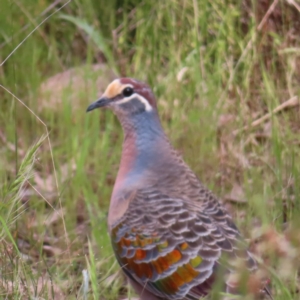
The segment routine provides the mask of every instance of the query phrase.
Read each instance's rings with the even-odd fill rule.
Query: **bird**
[[[150,87],[145,83],[132,78],[116,78],[109,84],[101,98],[88,106],[87,112],[100,108],[107,108],[112,110],[119,120],[123,129],[124,137],[120,164],[111,197],[108,215],[108,228],[115,257],[129,281],[141,300],[176,300],[183,299],[196,300],[210,294],[216,282],[220,282],[225,292],[235,294],[239,293],[234,262],[241,261],[250,274],[257,269],[257,264],[244,241],[230,214],[220,201],[198,178],[171,144],[162,127],[158,112],[156,99]],[[260,291],[271,296],[267,288],[262,287]]]

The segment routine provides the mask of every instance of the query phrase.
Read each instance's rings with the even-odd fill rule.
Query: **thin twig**
[[[14,49],[4,60],[0,65],[1,68],[4,64],[16,51],[33,33],[43,24],[50,18],[59,11],[69,4],[72,0],[70,0],[66,2],[66,3],[56,10],[51,14],[47,17],[41,22],[25,37]]]
[[[48,200],[44,197],[40,191],[39,192],[35,186],[34,186],[28,181],[27,183],[31,186],[34,191],[42,198],[43,198],[44,201],[56,212],[58,212],[58,210],[56,210]],[[63,217],[63,213],[61,213],[62,218]]]
[[[34,19],[28,11],[25,4],[24,6],[23,3],[19,2],[19,0],[14,0],[15,3],[32,24],[33,24],[34,28],[38,28],[37,32],[39,33],[42,38],[49,49],[50,51],[51,47],[50,45],[51,43],[49,39],[43,30],[41,30],[37,24],[36,20]],[[56,57],[56,58],[63,69],[63,64],[59,57]]]
[[[5,145],[6,145],[7,149],[11,150],[13,152],[18,152],[16,153],[20,156],[24,156],[25,152],[22,150],[18,148],[18,149],[16,148],[14,144],[13,144],[8,141],[7,140],[6,136],[0,131],[0,138]]]
[[[286,0],[288,4],[293,5],[298,11],[299,13],[300,11],[300,5],[293,0]]]
[[[224,98],[228,90],[231,85],[237,70],[239,66],[244,60],[248,53],[252,48],[258,32],[260,32],[266,23],[269,17],[274,10],[277,5],[279,1],[280,0],[274,0],[259,24],[256,29],[258,30],[256,31],[255,31],[253,35],[248,42],[246,46],[238,60],[233,70],[230,74],[230,76],[225,88],[221,95],[217,105],[218,109],[220,107],[221,103],[223,103]]]
[[[0,45],[0,49],[4,47],[4,46],[12,41],[14,37],[15,37],[26,30],[30,25],[29,23],[27,24],[21,28],[22,29],[18,32],[1,44]],[[51,10],[58,4],[63,1],[61,0],[56,0],[56,1],[49,5],[36,19],[45,15]]]
[[[45,122],[36,114],[20,99],[9,90],[7,88],[0,84],[0,87],[3,89],[18,101],[31,113],[35,116],[38,121],[44,126],[46,131],[48,143],[49,145],[52,164],[54,171],[54,175],[56,186],[58,199],[59,201],[60,208],[62,211],[62,205],[61,198],[59,192],[59,187],[58,183],[56,167],[55,166],[54,159],[51,142],[48,128]],[[68,236],[65,222],[64,218],[62,218],[65,234],[67,246],[68,250],[70,244]],[[70,256],[69,259],[71,259]]]
[[[8,93],[26,108],[29,112],[33,114],[38,121],[44,126],[47,134],[47,138],[49,146],[53,169],[58,198],[61,211],[62,211],[62,205],[61,198],[59,192],[59,188],[56,169],[54,161],[54,159],[51,142],[48,128],[45,122],[36,114],[20,99],[9,90],[7,88],[0,84],[0,87],[6,91]],[[69,4],[72,0],[69,0],[59,8],[52,13],[41,22],[28,34],[2,62],[0,65],[1,68],[4,64],[17,50],[36,30],[50,18]],[[68,235],[64,218],[62,216],[63,225],[66,239],[67,249],[69,250],[70,248],[70,243]],[[69,252],[68,250],[69,258],[71,261],[70,254],[70,250]]]
[[[281,104],[275,108],[272,112],[268,113],[265,115],[254,121],[248,126],[244,126],[243,128],[235,130],[233,133],[235,135],[239,134],[239,133],[252,127],[255,127],[259,125],[269,119],[275,114],[285,109],[290,107],[294,107],[300,104],[299,98],[297,96],[293,96],[293,97],[286,101]]]

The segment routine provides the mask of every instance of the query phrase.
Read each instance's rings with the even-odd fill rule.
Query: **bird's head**
[[[154,96],[149,86],[142,82],[129,78],[119,78],[121,79],[116,79],[109,84],[101,98],[93,103],[87,108],[87,112],[88,112],[97,108],[105,107],[110,108],[120,117],[124,117],[125,116],[129,117],[133,115],[139,114],[143,112],[149,112],[156,111],[156,101]]]

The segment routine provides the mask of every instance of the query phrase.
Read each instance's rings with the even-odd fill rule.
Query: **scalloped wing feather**
[[[231,256],[238,256],[241,252],[250,269],[255,268],[255,263],[244,247],[240,252],[235,240],[240,240],[239,232],[232,222],[230,217],[217,201],[209,201],[205,208],[202,203],[194,203],[178,198],[171,198],[158,192],[137,191],[125,214],[113,227],[111,232],[113,248],[120,264],[127,275],[145,289],[160,298],[169,299],[196,299],[207,294],[214,280],[214,276],[219,266],[219,261],[222,253],[226,253]]]

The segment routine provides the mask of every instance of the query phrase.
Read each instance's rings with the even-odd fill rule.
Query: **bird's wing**
[[[117,258],[124,271],[130,279],[138,283],[143,288],[160,298],[169,299],[197,299],[201,296],[206,295],[211,286],[222,253],[226,252],[230,255],[234,255],[236,251],[235,242],[239,234],[231,219],[216,201],[214,205],[206,205],[207,212],[183,199],[170,197],[159,192],[143,192],[139,191],[135,194],[135,198],[131,201],[125,214],[111,230],[113,248]],[[250,260],[246,254],[246,259]]]

